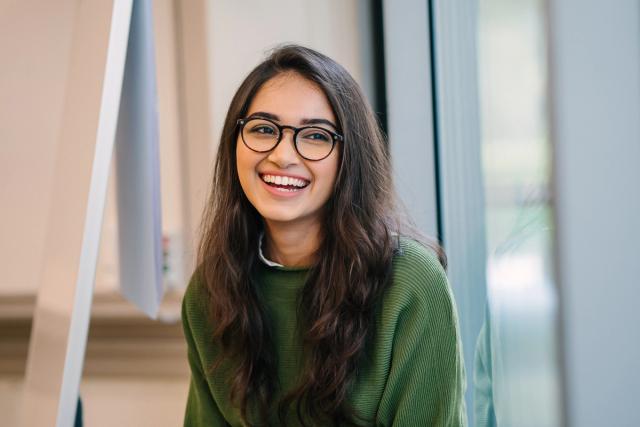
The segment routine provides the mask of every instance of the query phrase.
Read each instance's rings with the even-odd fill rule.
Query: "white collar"
[[[269,260],[264,256],[262,249],[262,245],[264,234],[264,232],[261,232],[259,236],[258,253],[259,259],[264,263],[269,266],[274,267],[284,267],[283,265]]]

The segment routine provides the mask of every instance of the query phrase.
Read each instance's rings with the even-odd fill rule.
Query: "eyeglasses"
[[[312,161],[319,161],[329,156],[333,150],[337,141],[343,141],[343,136],[321,127],[313,126],[307,126],[298,128],[286,125],[280,125],[268,119],[262,118],[237,119],[237,124],[240,128],[241,136],[245,146],[253,151],[261,153],[267,152],[273,150],[282,140],[284,129],[291,129],[293,133],[294,146],[297,152],[302,158]]]

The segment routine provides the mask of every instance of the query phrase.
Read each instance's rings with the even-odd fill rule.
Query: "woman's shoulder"
[[[400,236],[397,249],[393,259],[393,268],[394,276],[398,275],[410,282],[422,282],[426,280],[440,282],[446,282],[446,273],[434,249],[426,246],[422,243],[408,237]]]
[[[409,305],[426,307],[432,305],[434,301],[442,302],[451,301],[453,298],[446,272],[434,250],[417,241],[407,237],[400,237],[397,251],[393,259],[392,283],[389,288],[388,294],[385,299],[387,304],[397,304],[401,306]]]
[[[187,317],[188,319],[199,318],[204,318],[206,311],[206,307],[207,295],[205,283],[200,273],[201,269],[196,269],[192,274],[187,285],[182,302],[182,306],[183,318]]]

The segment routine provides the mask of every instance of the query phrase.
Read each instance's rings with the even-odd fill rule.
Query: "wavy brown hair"
[[[213,326],[212,340],[222,351],[211,367],[213,373],[224,361],[231,362],[234,370],[229,379],[231,399],[240,410],[243,420],[250,425],[267,425],[270,412],[276,408],[281,425],[286,425],[290,409],[294,409],[299,421],[304,425],[304,419],[337,425],[358,425],[371,422],[360,417],[348,403],[348,392],[362,364],[367,363],[367,348],[374,331],[374,315],[391,276],[392,257],[398,248],[398,235],[418,236],[396,207],[388,147],[372,110],[358,85],[346,70],[333,60],[313,50],[295,45],[278,47],[246,77],[233,98],[226,116],[216,159],[210,196],[203,215],[197,259],[198,270],[207,290],[210,320]],[[337,119],[337,125],[344,138],[340,146],[340,165],[333,193],[324,207],[321,242],[298,300],[298,328],[304,346],[305,364],[297,385],[293,390],[283,390],[283,397],[276,403],[273,398],[278,390],[277,360],[265,307],[259,297],[257,276],[259,235],[264,229],[262,218],[243,193],[236,169],[237,120],[244,117],[257,91],[271,78],[285,72],[294,72],[314,83],[324,92]],[[437,243],[423,238],[419,239],[435,251],[445,266],[445,254]]]

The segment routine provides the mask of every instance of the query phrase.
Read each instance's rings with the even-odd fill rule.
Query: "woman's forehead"
[[[335,123],[335,117],[329,101],[320,87],[315,83],[295,73],[282,73],[265,82],[255,95],[248,110],[247,116],[258,112],[266,112],[278,117],[282,123],[300,124],[303,119],[315,118],[328,120]]]

